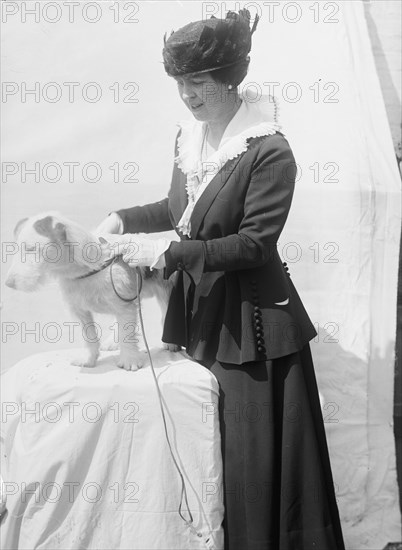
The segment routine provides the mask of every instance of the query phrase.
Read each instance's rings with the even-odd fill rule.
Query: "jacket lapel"
[[[222,188],[223,187],[234,170],[242,155],[241,154],[236,157],[226,162],[219,172],[214,176],[196,203],[191,218],[191,238],[196,239],[201,224],[205,216],[217,195]]]

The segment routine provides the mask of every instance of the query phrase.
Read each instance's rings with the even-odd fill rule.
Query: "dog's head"
[[[14,231],[15,242],[13,244],[13,261],[5,282],[7,286],[18,290],[31,291],[35,290],[45,282],[49,276],[61,276],[79,262],[77,250],[82,250],[82,241],[89,242],[89,236],[77,226],[66,221],[57,213],[47,213],[18,221]]]

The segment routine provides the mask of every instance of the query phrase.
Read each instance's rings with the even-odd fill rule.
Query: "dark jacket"
[[[183,345],[194,359],[207,362],[216,359],[221,362],[239,364],[284,356],[300,349],[317,334],[277,251],[277,242],[287,218],[293,195],[296,172],[296,164],[288,142],[280,132],[272,135],[248,139],[248,149],[237,157],[228,161],[212,180],[196,204],[191,219],[191,239],[181,236],[181,242],[172,242],[166,254],[165,278],[178,270],[164,326],[163,341]],[[159,202],[117,211],[123,221],[125,233],[166,231],[176,227],[187,204],[186,177],[175,164],[168,198]]]

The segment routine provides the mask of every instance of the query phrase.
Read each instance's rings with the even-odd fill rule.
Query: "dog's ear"
[[[63,242],[67,240],[66,229],[65,225],[61,222],[57,222],[53,227],[54,220],[53,216],[46,216],[45,218],[36,221],[33,226],[38,233],[56,240]]]
[[[47,216],[42,219],[36,221],[33,225],[33,227],[38,233],[47,237],[51,236],[53,232],[53,217],[51,216]]]
[[[57,239],[61,242],[66,242],[67,240],[67,232],[66,227],[63,223],[59,222],[55,224],[54,231],[54,232]]]
[[[22,228],[22,227],[28,219],[29,218],[24,218],[17,222],[17,223],[14,229],[14,237],[17,238]]]

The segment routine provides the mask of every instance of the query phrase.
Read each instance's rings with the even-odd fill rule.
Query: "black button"
[[[255,312],[257,312],[261,313],[261,311],[259,307],[257,306],[255,306],[254,309]]]
[[[283,266],[286,267],[287,266],[287,262],[283,262]]]
[[[263,336],[263,332],[262,331],[260,328],[257,328],[256,334],[257,338],[261,338]]]

